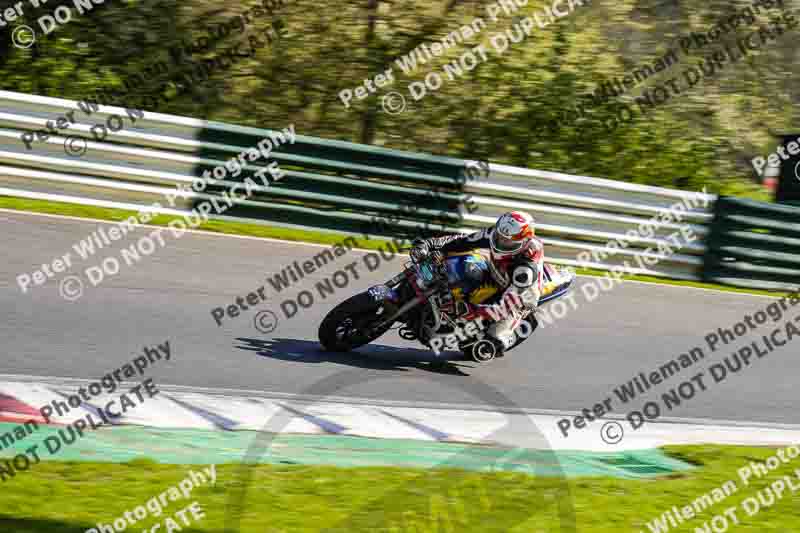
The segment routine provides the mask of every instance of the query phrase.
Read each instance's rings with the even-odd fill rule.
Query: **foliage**
[[[263,0],[263,5],[283,4],[222,39],[203,40],[217,26],[261,4],[261,0],[226,4],[202,0],[107,0],[89,12],[57,28],[26,50],[11,46],[11,29],[25,23],[39,30],[35,20],[59,4],[49,2],[36,9],[25,3],[25,17],[9,24],[0,41],[0,88],[76,100],[93,95],[97,89],[117,88],[158,61],[171,62],[170,48],[180,43],[203,43],[192,56],[194,62],[220,55],[224,49],[265,31],[278,18],[287,26],[282,40],[215,72],[210,79],[175,95],[156,75],[139,86],[129,105],[155,110],[139,97],[171,92],[157,111],[263,127],[280,127],[293,122],[303,134],[469,158],[488,157],[495,162],[672,187],[750,194],[754,189],[750,158],[768,153],[776,143],[773,134],[791,127],[799,94],[792,81],[798,61],[796,26],[739,62],[731,64],[648,113],[609,131],[604,125],[614,116],[614,106],[633,99],[673,78],[677,78],[711,52],[712,45],[690,57],[681,51],[680,62],[610,103],[591,106],[584,118],[563,120],[603,80],[620,77],[680,46],[680,38],[691,32],[707,32],[718,21],[751,2],[668,1],[656,3],[633,0],[583,2],[573,13],[533,32],[500,56],[491,46],[490,37],[505,31],[551,2],[530,2],[514,14],[501,12],[494,23],[486,13],[490,0],[341,0],[333,3],[305,0]],[[406,76],[394,61],[419,45],[437,42],[479,16],[486,22],[485,29]],[[406,86],[455,61],[478,44],[488,49],[487,60],[459,76],[415,102]],[[354,88],[392,66],[396,82],[345,108],[338,96],[341,90]],[[775,1],[776,7],[759,15],[758,23],[737,29],[739,39],[780,15],[779,3],[787,13],[796,9],[798,0]],[[381,110],[382,97],[391,90],[405,95],[409,108],[403,113],[391,115]]]

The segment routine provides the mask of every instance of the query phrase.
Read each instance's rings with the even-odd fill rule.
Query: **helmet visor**
[[[493,246],[496,251],[502,253],[510,253],[519,250],[523,245],[525,241],[524,239],[518,240],[513,240],[503,236],[496,232],[493,234]]]

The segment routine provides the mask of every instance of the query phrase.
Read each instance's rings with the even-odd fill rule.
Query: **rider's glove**
[[[428,256],[430,251],[430,246],[425,240],[417,238],[412,243],[412,248],[409,252],[409,256],[415,263],[419,263],[424,260]]]

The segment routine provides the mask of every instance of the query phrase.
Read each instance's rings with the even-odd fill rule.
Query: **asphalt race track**
[[[334,396],[474,405],[486,402],[471,392],[476,383],[489,386],[518,407],[574,412],[611,396],[613,389],[642,371],[649,372],[694,346],[704,345],[703,336],[721,326],[728,327],[769,302],[762,297],[628,282],[588,304],[583,304],[553,325],[539,329],[532,338],[504,358],[483,366],[459,361],[444,366],[431,364],[436,356],[392,333],[353,354],[321,353],[316,341],[318,323],[337,302],[400,271],[403,259],[398,257],[369,274],[362,261],[363,252],[353,250],[277,296],[265,278],[297,260],[301,262],[323,251],[323,247],[247,238],[186,233],[179,239],[166,235],[166,246],[94,287],[88,287],[80,301],[68,302],[59,295],[59,276],[23,295],[15,278],[59,257],[104,223],[0,211],[2,261],[0,265],[0,332],[4,350],[1,374],[87,378],[100,376],[131,360],[145,346],[170,341],[173,360],[154,365],[152,377],[164,384],[310,395],[321,390]],[[797,346],[788,345],[700,394],[668,414],[673,417],[797,424],[795,378],[800,372]],[[360,279],[286,321],[278,302],[307,288],[319,299],[313,285],[355,260]],[[215,307],[226,307],[264,284],[270,299],[217,326],[210,312]],[[272,309],[281,320],[272,334],[263,334],[254,328],[255,313]],[[111,254],[119,258],[120,242],[85,261],[78,259],[70,273],[78,273]],[[685,379],[733,351],[733,345],[680,374]],[[136,235],[148,234],[154,228],[139,228]],[[675,387],[683,380],[676,376],[668,383]],[[129,236],[121,244],[130,245],[135,241]],[[657,395],[670,388],[662,385]]]

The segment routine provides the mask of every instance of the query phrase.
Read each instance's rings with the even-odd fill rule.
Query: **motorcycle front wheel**
[[[325,350],[337,352],[346,352],[367,344],[375,340],[385,333],[392,326],[388,323],[377,329],[373,327],[383,319],[383,306],[373,298],[370,294],[365,292],[354,296],[341,303],[328,313],[320,325],[318,332],[318,339]]]

